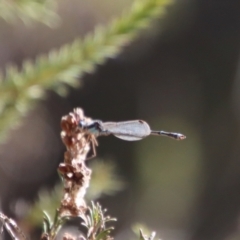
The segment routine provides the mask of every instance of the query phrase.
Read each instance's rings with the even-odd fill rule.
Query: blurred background
[[[180,132],[186,135],[187,139],[180,142],[161,137],[150,137],[138,142],[128,142],[112,137],[99,138],[98,157],[104,161],[109,159],[115,164],[118,176],[125,182],[125,188],[112,196],[103,195],[98,200],[110,215],[118,218],[115,233],[116,239],[134,239],[130,227],[136,223],[142,223],[156,231],[162,240],[240,240],[240,121],[240,67],[239,63],[240,37],[240,1],[177,0],[170,6],[164,18],[153,23],[150,28],[141,32],[138,38],[123,50],[119,56],[98,67],[94,74],[87,74],[83,77],[80,89],[71,89],[69,94],[65,99],[49,91],[45,100],[39,102],[35,107],[23,120],[22,125],[11,131],[8,140],[0,146],[0,193],[1,209],[4,213],[20,222],[25,216],[29,206],[37,200],[39,189],[51,189],[59,180],[56,169],[58,165],[63,159],[64,147],[60,138],[60,119],[75,107],[83,107],[86,116],[105,121],[120,121],[136,119],[142,119],[148,122],[152,129]],[[55,28],[50,28],[43,24],[35,22],[30,26],[25,26],[20,20],[12,24],[0,19],[0,64],[3,71],[7,63],[12,62],[20,66],[24,59],[34,59],[37,55],[71,42],[77,37],[83,37],[98,24],[107,24],[111,19],[120,15],[124,9],[130,8],[132,1],[122,0],[81,0],[61,1],[58,4],[57,12],[62,19]],[[23,227],[38,239],[40,234],[40,228],[33,230],[31,224],[25,222]]]

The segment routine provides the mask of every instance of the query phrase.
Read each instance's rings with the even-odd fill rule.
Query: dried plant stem
[[[43,234],[42,239],[47,239],[51,240],[55,238],[58,231],[61,226],[66,219],[72,217],[83,217],[87,209],[87,207],[84,198],[87,188],[88,188],[91,175],[91,171],[85,164],[89,150],[91,149],[91,144],[96,144],[96,139],[92,135],[85,132],[79,127],[79,121],[91,121],[91,119],[84,116],[82,109],[78,108],[72,112],[62,118],[61,123],[62,130],[61,135],[62,140],[65,145],[67,150],[64,155],[64,162],[60,164],[58,170],[62,178],[64,186],[64,192],[59,209],[58,209],[53,223],[48,232]]]
[[[17,240],[22,239],[20,240],[25,240],[27,239],[23,232],[22,231],[18,226],[16,222],[12,219],[8,217],[2,213],[0,211],[0,220],[2,223],[2,229],[1,227],[0,236],[3,230],[3,227],[5,227],[5,228],[11,237],[12,239]]]

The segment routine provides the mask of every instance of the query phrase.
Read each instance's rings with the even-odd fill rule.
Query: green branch
[[[38,57],[34,63],[24,61],[22,70],[18,70],[14,67],[8,67],[6,70],[6,77],[0,79],[0,141],[10,128],[15,125],[18,121],[30,108],[35,100],[43,98],[44,93],[47,88],[62,93],[66,93],[67,89],[67,85],[74,86],[79,84],[78,78],[84,74],[93,72],[96,66],[105,62],[107,58],[114,57],[121,51],[123,47],[135,38],[139,31],[147,27],[153,19],[162,16],[165,12],[165,7],[169,4],[169,0],[137,0],[130,11],[125,13],[119,18],[113,21],[109,26],[103,27],[97,27],[93,33],[88,35],[82,40],[75,40],[74,43],[64,46],[57,51],[52,51],[47,55]]]

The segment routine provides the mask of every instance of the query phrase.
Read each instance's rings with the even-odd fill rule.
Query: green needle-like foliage
[[[87,239],[90,240],[113,240],[110,236],[110,234],[113,229],[113,227],[108,227],[105,225],[109,222],[116,221],[116,219],[105,215],[106,210],[103,210],[99,204],[97,203],[92,202],[92,206],[88,208],[88,214],[82,216],[82,221],[83,219],[82,225],[86,227],[88,231],[87,234]]]
[[[103,64],[107,58],[115,57],[120,52],[124,46],[134,39],[140,31],[148,26],[152,20],[165,14],[165,7],[169,4],[170,0],[137,0],[129,12],[125,12],[121,17],[115,20],[106,27],[97,27],[93,33],[86,36],[83,40],[77,39],[71,44],[66,45],[57,50],[52,51],[46,55],[38,57],[34,63],[27,61],[24,62],[21,71],[12,66],[7,67],[5,77],[0,78],[0,142],[11,127],[15,125],[18,121],[30,108],[37,99],[42,99],[46,90],[51,89],[63,95],[67,93],[67,85],[75,87],[80,84],[77,78],[81,77],[84,73],[92,73],[98,64]]]
[[[15,22],[18,18],[22,20],[25,24],[29,24],[33,21],[31,20],[39,21],[50,26],[52,26],[57,23],[59,19],[57,15],[54,11],[56,6],[56,0],[11,0],[13,1],[5,0],[1,0],[0,3],[0,16],[4,19],[9,22]]]

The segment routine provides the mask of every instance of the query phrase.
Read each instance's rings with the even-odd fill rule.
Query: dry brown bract
[[[79,122],[83,121],[90,124],[91,119],[85,117],[82,109],[76,108],[74,111],[63,117],[61,121],[61,126],[62,130],[61,135],[62,140],[65,145],[67,150],[64,155],[64,163],[60,163],[58,170],[61,175],[63,179],[64,185],[64,196],[61,202],[59,210],[59,216],[63,217],[68,216],[81,216],[86,210],[86,205],[84,199],[85,194],[89,184],[91,174],[91,170],[85,166],[85,162],[87,158],[87,154],[93,145],[93,152],[97,143],[97,142],[94,136],[84,131],[79,126]]]

